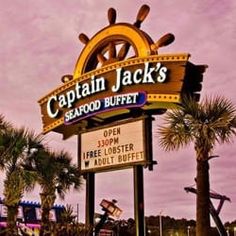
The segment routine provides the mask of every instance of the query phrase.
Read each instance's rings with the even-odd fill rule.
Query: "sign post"
[[[85,212],[85,229],[88,236],[93,236],[94,217],[95,201],[95,173],[93,172],[89,172],[84,174],[84,178],[86,182],[86,193]],[[78,138],[78,163],[80,163],[80,159],[81,147],[80,142],[81,144],[81,136],[79,133]],[[77,211],[77,215],[79,214]]]
[[[87,235],[92,236],[93,234],[94,216],[94,209],[95,187],[95,173],[87,173],[86,176],[86,207],[85,205],[86,211],[86,222],[85,220]]]
[[[145,228],[145,224],[144,205],[144,195],[143,176],[143,166],[138,165],[133,167],[134,185],[134,206],[135,216],[136,232],[136,236],[142,236],[146,235]]]

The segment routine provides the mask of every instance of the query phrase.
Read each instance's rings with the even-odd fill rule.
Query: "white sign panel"
[[[145,162],[146,158],[145,151],[145,142],[144,121],[140,120],[132,122],[110,127],[88,132],[81,134],[81,151],[80,155],[81,159],[81,171],[97,171],[107,169],[113,167],[121,168],[119,167],[135,164],[142,162]]]
[[[0,216],[3,217],[7,217],[7,213],[8,211],[7,206],[6,206],[2,204],[0,204]],[[23,217],[23,210],[22,206],[19,206],[18,208],[18,212],[17,217],[18,219],[22,219]]]
[[[19,219],[23,219],[23,207],[21,206],[18,207],[18,211],[17,218]]]
[[[42,216],[41,208],[36,207],[35,209],[36,213],[36,218],[37,220],[41,220],[41,214]]]
[[[0,205],[0,216],[3,217],[7,217],[7,207],[5,205],[1,204]]]
[[[54,209],[51,209],[49,213],[49,220],[54,221],[56,221],[56,214]],[[35,209],[36,211],[36,218],[37,220],[41,220],[42,216],[42,212],[41,208],[36,207]]]

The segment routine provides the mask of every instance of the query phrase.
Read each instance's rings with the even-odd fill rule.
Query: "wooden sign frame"
[[[86,131],[87,132],[80,132],[78,136],[78,166],[81,173],[94,172],[100,172],[116,170],[130,168],[135,165],[152,166],[153,162],[152,149],[152,132],[151,127],[152,118],[147,116],[142,117],[134,119],[129,119],[125,121],[118,122],[98,128],[94,128]],[[107,152],[108,148],[115,148],[117,151],[119,146],[125,149],[119,153],[124,154],[131,155],[137,153],[140,160],[132,161],[125,161],[125,163],[118,163],[117,159],[120,154],[112,154],[113,164],[109,163],[109,164],[103,166],[95,165],[95,167],[86,168],[85,165],[81,166],[84,157],[86,160],[86,154],[83,150],[90,152],[92,149],[92,153],[88,153],[89,157],[87,157],[88,163],[90,160],[90,166],[92,161],[97,161],[97,163],[107,155],[103,152]],[[119,129],[118,134],[110,134],[108,139],[102,139],[104,140],[108,140],[108,145],[105,145],[105,147],[96,148],[97,142],[102,135],[101,132],[116,132],[114,129]],[[140,130],[135,132],[142,132],[142,137],[135,135],[130,135],[127,142],[124,142],[122,135],[127,137],[131,130],[124,130],[133,126],[137,125]],[[91,147],[89,149],[83,145],[87,142],[83,141],[83,135],[89,136],[90,141],[87,144]],[[137,148],[139,140],[136,139],[141,139],[142,148],[138,147]],[[111,159],[111,154],[106,157]],[[99,138],[95,137],[99,134]]]

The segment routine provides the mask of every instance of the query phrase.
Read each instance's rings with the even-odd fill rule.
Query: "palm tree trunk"
[[[210,197],[209,190],[210,192],[209,175],[209,164],[207,160],[197,160],[197,207],[196,211],[197,213],[196,232],[196,236],[209,236],[210,234],[210,218],[209,209]]]
[[[7,206],[7,212],[8,210],[7,217],[7,226],[8,230],[7,231],[7,235],[11,236],[16,235],[17,235],[17,228],[16,224],[18,209],[18,205],[13,205],[15,206]]]
[[[41,225],[40,236],[42,236],[50,230],[50,211],[53,206],[53,205],[55,201],[56,197],[54,193],[50,195],[51,194],[42,193],[40,194],[41,200],[42,216],[41,221]]]

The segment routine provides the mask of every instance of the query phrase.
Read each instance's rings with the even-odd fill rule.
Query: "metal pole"
[[[77,202],[77,223],[79,223],[79,204]]]
[[[229,229],[227,229],[227,236],[230,236]]]
[[[85,225],[86,223],[86,229],[88,232],[87,236],[92,236],[93,234],[94,216],[94,209],[95,187],[95,174],[93,173],[87,173],[86,176],[86,220]]]
[[[227,236],[227,233],[225,228],[216,210],[215,209],[213,204],[211,200],[210,199],[209,206],[210,213],[216,225],[218,231],[221,236]],[[235,234],[234,236],[236,236]]]
[[[160,236],[164,235],[161,233],[163,233],[162,226],[162,212],[161,210],[159,217],[159,222],[160,232]]]
[[[135,215],[136,231],[136,236],[146,236],[145,226],[144,209],[144,199],[143,180],[143,167],[140,165],[138,165],[133,167],[134,173],[134,211]]]
[[[190,226],[188,226],[187,229],[187,235],[190,236]]]

